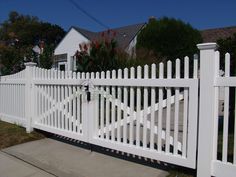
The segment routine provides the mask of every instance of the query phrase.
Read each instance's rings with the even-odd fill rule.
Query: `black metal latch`
[[[85,85],[85,91],[87,95],[87,100],[88,102],[91,101],[91,94],[89,90],[89,85]]]

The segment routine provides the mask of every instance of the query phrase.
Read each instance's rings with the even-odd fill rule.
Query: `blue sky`
[[[165,16],[177,18],[189,23],[198,29],[204,29],[228,26],[236,26],[236,0],[175,0],[110,0],[74,0],[85,10],[111,28],[123,26],[147,21],[150,16],[154,16],[158,18]],[[94,31],[99,31],[105,29],[97,24],[81,12],[76,9],[68,0],[0,0],[0,23],[7,19],[9,12],[14,10],[24,14],[36,16],[41,20],[60,25],[62,27],[66,30],[68,30],[70,26],[79,26]]]

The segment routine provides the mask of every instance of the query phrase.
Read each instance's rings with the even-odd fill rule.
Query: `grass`
[[[227,154],[228,152],[228,156],[227,158],[228,162],[233,162],[233,158],[234,144],[234,136],[233,134],[229,134],[228,137],[228,149],[226,150],[228,150]],[[222,160],[222,156],[223,142],[223,133],[220,133],[218,136],[218,151],[217,158],[218,160]]]
[[[40,133],[33,131],[34,132],[27,134],[25,128],[24,128],[17,125],[8,123],[1,121],[0,122],[0,149],[6,148],[11,146],[27,142],[37,140],[44,138],[44,135]]]
[[[170,170],[172,171],[169,171],[170,174],[166,177],[194,177],[194,175],[188,174],[184,172],[178,171],[172,170],[174,171]]]

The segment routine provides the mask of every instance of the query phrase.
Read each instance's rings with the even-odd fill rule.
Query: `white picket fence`
[[[194,58],[193,71],[189,71],[189,57],[184,57],[184,66],[181,66],[179,58],[174,63],[167,61],[166,72],[163,62],[157,67],[154,63],[151,67],[147,66],[121,70],[92,73],[81,73],[47,70],[27,65],[25,70],[13,75],[0,77],[0,119],[25,126],[28,132],[35,128],[104,147],[144,157],[195,169],[197,169],[197,177],[224,176],[234,177],[236,173],[236,144],[233,148],[233,161],[227,160],[228,148],[229,87],[236,87],[236,78],[229,75],[229,54],[226,54],[225,77],[219,77],[219,52],[215,51],[216,43],[198,44],[200,51],[200,79],[198,77],[198,59]],[[225,87],[223,143],[222,158],[217,158],[218,133],[218,105],[219,87]],[[233,134],[234,142],[236,142],[236,133]],[[198,91],[199,80],[200,82],[200,95]],[[185,72],[181,78],[181,70]],[[174,73],[171,69],[175,66]],[[191,72],[193,76],[189,78]]]

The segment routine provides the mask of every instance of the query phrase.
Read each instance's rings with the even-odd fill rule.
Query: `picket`
[[[141,103],[141,91],[140,87],[137,87],[137,89],[136,94],[137,92],[136,98],[137,96],[136,100],[137,98],[136,113],[137,111],[136,118],[136,146],[139,147],[140,145],[140,120],[139,118],[141,114],[140,115]],[[137,79],[141,79],[142,75],[141,77],[141,68],[139,65],[137,68]]]
[[[180,90],[179,88],[175,88],[175,104],[174,121],[174,153],[175,155],[178,154],[178,150],[177,145],[178,141],[179,127],[179,98]],[[180,60],[178,59],[176,60],[176,64],[175,71],[176,69],[175,76],[176,74],[176,79],[179,79],[180,77]]]
[[[158,106],[159,106],[158,109],[158,136],[157,134],[158,140],[158,144],[157,142],[158,147],[158,151],[161,152],[162,150],[162,124],[163,106],[162,108],[163,104],[163,88],[159,88],[159,92],[158,93],[159,95],[158,100],[159,98],[158,103],[159,103]],[[164,69],[164,67],[163,63],[160,63],[159,66],[159,79],[163,79]]]
[[[151,89],[151,120],[150,125],[151,123],[150,132],[150,149],[154,149],[154,136],[155,120],[155,111],[156,95],[155,89],[153,86]],[[151,69],[151,77],[152,79],[156,79],[156,65],[154,64],[152,64]]]
[[[129,131],[130,135],[130,145],[133,145],[134,137],[134,89],[131,85],[130,90],[130,133]],[[130,72],[130,79],[134,79],[135,75],[135,68],[133,67],[131,67]]]
[[[188,113],[188,88],[185,87],[184,90],[184,112],[183,129],[183,144],[182,155],[185,156],[186,156],[187,144],[186,145],[187,135],[187,123],[188,119],[187,121]],[[184,77],[185,79],[189,78],[189,59],[190,58],[186,57],[184,59]]]
[[[222,156],[223,162],[227,162],[228,146],[228,132],[229,116],[229,87],[225,87],[224,105],[224,114],[223,131],[223,151]],[[228,53],[225,56],[225,77],[229,77],[230,69],[230,57]]]

